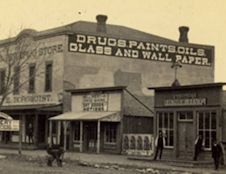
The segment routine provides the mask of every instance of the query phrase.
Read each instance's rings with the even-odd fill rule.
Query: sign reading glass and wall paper
[[[84,95],[83,98],[83,111],[107,111],[108,109],[108,94],[102,93],[89,93],[91,94]]]
[[[19,131],[19,120],[14,120],[0,119],[0,131]]]
[[[150,156],[153,154],[154,150],[154,139],[152,134],[123,134],[123,150],[126,154],[130,155],[143,156]]]
[[[99,36],[80,34],[69,35],[69,52],[77,52],[82,53],[102,55],[127,58],[147,60],[151,61],[168,62],[181,62],[182,64],[186,64],[204,66],[211,66],[213,62],[214,48],[210,46],[205,46],[190,44],[184,45],[163,43],[151,42],[139,41],[123,39],[118,39],[110,37]]]

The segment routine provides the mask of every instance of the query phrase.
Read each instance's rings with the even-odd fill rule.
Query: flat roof
[[[74,93],[84,93],[91,92],[106,91],[111,91],[122,90],[126,88],[126,86],[112,86],[108,87],[102,87],[86,88],[74,89],[66,90],[67,92]]]
[[[154,87],[148,87],[148,89],[161,90],[178,90],[187,89],[202,88],[218,87],[222,87],[222,86],[226,85],[226,83],[224,82],[220,82],[218,83],[210,83],[198,84],[188,85],[174,86],[170,86]]]

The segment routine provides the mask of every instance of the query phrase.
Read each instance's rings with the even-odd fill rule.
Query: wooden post
[[[67,139],[67,121],[64,121],[64,151],[66,151]]]
[[[20,117],[19,122],[19,147],[18,152],[20,156],[22,153],[22,115],[20,115],[19,119]]]
[[[35,116],[33,124],[34,126],[33,127],[33,131],[34,133],[32,138],[33,140],[33,142],[37,147],[38,143],[38,121],[39,121],[38,117],[38,113],[36,110],[35,115]]]
[[[50,120],[49,123],[49,147],[52,147],[52,120]]]
[[[83,121],[80,121],[80,152],[84,151],[83,150]]]
[[[100,153],[100,120],[98,120],[97,125],[97,153]]]

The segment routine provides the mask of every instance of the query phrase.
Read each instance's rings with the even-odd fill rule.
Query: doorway
[[[189,159],[189,160],[193,158],[194,144],[194,131],[193,122],[193,112],[191,111],[186,112],[182,111],[184,112],[179,112],[177,113],[178,123],[178,131],[177,129],[178,135],[178,144],[177,157],[183,159]]]
[[[95,122],[84,122],[84,143],[83,150],[86,152],[96,152],[97,146],[96,148],[97,142],[97,123]]]

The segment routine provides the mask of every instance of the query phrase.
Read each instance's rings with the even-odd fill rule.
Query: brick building
[[[48,142],[49,132],[48,118],[66,112],[71,111],[70,94],[64,90],[90,88],[99,88],[123,86],[133,95],[127,109],[125,109],[124,115],[134,119],[139,116],[146,116],[151,117],[154,115],[146,108],[153,109],[153,96],[147,96],[146,86],[156,86],[171,85],[175,77],[174,71],[171,67],[174,61],[179,62],[183,65],[178,71],[177,76],[181,84],[188,85],[188,84],[211,83],[214,81],[214,47],[212,46],[188,43],[186,36],[187,28],[183,27],[180,30],[181,34],[179,42],[122,26],[106,24],[107,16],[101,15],[97,15],[97,23],[83,21],[79,21],[68,25],[43,31],[37,31],[29,29],[24,30],[15,37],[0,41],[0,48],[3,48],[7,45],[16,45],[16,41],[26,39],[31,39],[35,44],[32,50],[35,55],[33,60],[28,63],[27,70],[23,72],[25,76],[21,75],[21,79],[32,73],[37,66],[37,62],[41,62],[39,68],[42,73],[34,78],[15,94],[10,94],[1,108],[1,111],[7,113],[17,120],[21,120],[22,126],[22,143],[27,144],[28,142],[26,134],[29,123],[33,124],[33,131],[34,145],[39,146],[44,145]],[[12,131],[10,137],[10,142],[18,143],[18,133]],[[5,65],[0,62],[1,80],[4,79]],[[148,108],[143,107],[139,108],[136,102],[132,103],[136,98]],[[59,132],[59,125],[53,125],[53,129]],[[127,133],[137,133],[132,131]]]

